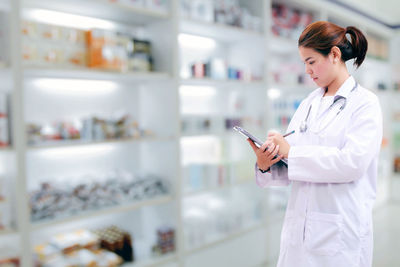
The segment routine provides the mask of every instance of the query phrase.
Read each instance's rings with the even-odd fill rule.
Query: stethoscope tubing
[[[305,133],[307,131],[308,127],[308,121],[310,113],[312,108],[312,104],[310,104],[307,114],[305,118],[301,123],[299,129],[301,133]],[[347,102],[347,99],[343,97],[337,97],[339,98],[335,99],[333,103],[329,106],[328,111],[339,101],[337,100],[344,99],[343,103],[336,114],[336,118],[340,113],[342,111],[343,111],[346,106]],[[356,82],[354,86],[350,92],[352,92],[358,87],[358,83]]]

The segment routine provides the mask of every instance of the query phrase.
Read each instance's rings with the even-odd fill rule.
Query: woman
[[[372,227],[372,209],[376,194],[377,164],[382,137],[382,117],[379,102],[375,95],[358,84],[348,72],[344,61],[355,58],[354,64],[358,67],[363,63],[367,49],[367,40],[360,30],[354,27],[342,28],[332,23],[320,21],[310,24],[301,34],[298,44],[300,57],[305,64],[306,72],[320,88],[309,94],[296,111],[288,127],[288,132],[295,130],[295,133],[285,138],[279,133],[269,133],[266,141],[259,149],[249,140],[257,157],[256,172],[256,183],[262,187],[292,184],[291,191],[282,230],[280,252],[278,267],[370,267],[372,263],[373,242]],[[287,167],[279,162],[282,158],[287,160]],[[345,35],[351,36],[351,42]]]

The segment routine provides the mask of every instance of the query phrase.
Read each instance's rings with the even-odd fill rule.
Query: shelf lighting
[[[208,209],[211,210],[220,210],[226,207],[226,202],[221,199],[220,197],[212,196],[208,196],[207,200],[203,200],[206,201]]]
[[[54,11],[39,9],[29,9],[24,11],[24,18],[44,23],[61,26],[70,27],[87,30],[93,28],[98,28],[108,30],[114,30],[117,28],[115,23],[105,20],[83,16]]]
[[[210,38],[193,35],[187,34],[179,34],[178,39],[179,43],[182,47],[194,49],[205,50],[211,50],[215,48],[216,46],[216,42],[214,39]]]
[[[116,147],[111,144],[98,144],[94,145],[88,144],[90,145],[81,145],[74,147],[65,147],[47,148],[36,151],[40,153],[43,158],[48,158],[49,160],[60,159],[83,157],[87,157],[90,158],[94,156],[108,155]]]
[[[69,79],[47,78],[40,78],[33,81],[34,86],[49,93],[74,95],[80,95],[78,96],[87,95],[91,95],[106,94],[113,93],[118,88],[118,84],[114,82],[110,81],[93,80],[75,79]]]
[[[184,85],[186,86],[180,86],[180,94],[181,96],[194,97],[212,97],[216,95],[216,89],[215,87],[207,86],[190,86]]]
[[[270,88],[267,93],[269,98],[272,100],[279,98],[281,95],[281,91],[278,89],[274,88]]]
[[[218,164],[222,156],[222,146],[221,141],[218,136],[210,135],[203,135],[199,136],[183,137],[180,142],[181,143],[182,165],[186,166],[190,164]]]

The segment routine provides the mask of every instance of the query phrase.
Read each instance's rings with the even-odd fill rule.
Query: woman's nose
[[[305,68],[306,75],[307,74],[312,74],[312,71],[310,67],[306,65]]]

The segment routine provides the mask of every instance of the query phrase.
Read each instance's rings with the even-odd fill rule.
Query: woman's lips
[[[319,78],[312,78],[314,82]]]

